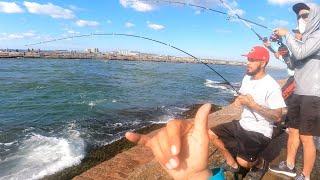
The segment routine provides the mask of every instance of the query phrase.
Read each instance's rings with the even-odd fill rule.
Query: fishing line
[[[221,0],[220,1],[222,4],[224,6],[235,15],[237,19],[238,19],[244,23],[246,27],[248,27],[258,38],[260,40],[264,43],[268,41],[268,39],[267,37],[263,37],[249,24],[252,24],[268,30],[271,31],[273,31],[273,29],[261,24],[248,19],[243,18],[236,13],[235,12],[228,4]],[[189,3],[177,1],[165,0],[133,0],[131,1],[126,1],[129,2],[133,3],[136,2],[145,2],[158,3],[162,2],[170,4],[175,4],[193,7],[201,9],[228,16],[229,18],[230,14],[229,13],[214,9],[196,4]],[[266,47],[270,52],[275,53],[277,52],[270,46],[266,46]],[[278,40],[278,44],[280,45],[279,42]]]
[[[134,0],[130,1],[126,1],[129,2],[145,2],[158,3],[162,2],[170,4],[177,4],[187,6],[198,8],[204,10],[210,11],[216,13],[228,16],[229,17],[230,15],[226,12],[225,12],[218,10],[203,6],[196,4],[189,3],[177,1],[165,0]],[[273,30],[266,26],[248,19],[240,17],[236,17],[248,23],[253,24],[262,28],[267,29],[272,31]]]
[[[191,57],[197,61],[198,62],[206,66],[211,70],[214,72],[225,81],[224,85],[225,84],[229,85],[239,96],[240,94],[232,84],[217,71],[212,67],[195,56],[179,48],[168,43],[167,43],[157,40],[148,37],[137,35],[128,34],[122,33],[90,33],[92,34],[87,34],[70,36],[66,37],[53,39],[51,40],[43,41],[35,43],[24,45],[27,46],[32,46],[44,44],[49,43],[66,40],[70,39],[86,37],[99,36],[119,36],[132,37],[147,40],[170,47],[187,55]]]

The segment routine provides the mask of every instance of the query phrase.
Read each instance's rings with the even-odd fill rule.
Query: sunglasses
[[[297,16],[297,19],[303,18],[301,19],[307,19],[309,15],[309,13],[304,13],[302,14]]]

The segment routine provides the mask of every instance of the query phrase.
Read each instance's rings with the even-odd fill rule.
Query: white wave
[[[69,139],[53,137],[48,137],[37,134],[32,134],[29,138],[22,142],[21,146],[19,148],[18,152],[11,156],[0,162],[0,180],[17,179],[39,179],[44,177],[44,176],[52,174],[63,169],[80,163],[84,156],[84,141],[80,137],[80,135],[76,130],[70,131],[71,135]]]
[[[174,119],[176,117],[173,115],[161,115],[163,116],[159,116],[156,121],[151,121],[152,123],[157,124],[162,124],[166,123],[170,120]]]
[[[91,102],[90,101],[88,105],[92,107],[96,105],[96,103],[92,101]]]
[[[117,100],[113,99],[112,101],[113,103],[117,102]]]
[[[187,111],[191,109],[188,108],[176,107],[174,108],[180,111],[184,111],[182,112]]]
[[[106,99],[101,99],[97,100],[91,101],[87,104],[91,107],[97,106],[96,105],[104,102],[108,100]],[[113,102],[113,101],[112,100],[112,102]]]
[[[218,89],[220,89],[232,94],[233,94],[237,93],[233,90],[229,88],[224,85],[221,84],[221,82],[214,81],[212,80],[206,79],[206,82],[203,84],[207,87]]]
[[[4,143],[0,143],[0,145],[9,146],[13,145],[14,144],[18,142],[16,141],[12,141],[14,142]]]

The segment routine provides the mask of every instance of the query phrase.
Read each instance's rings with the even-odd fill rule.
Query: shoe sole
[[[276,173],[282,174],[290,177],[294,177],[298,174],[295,173],[292,173],[284,171],[280,171],[271,169],[269,168],[270,171]]]

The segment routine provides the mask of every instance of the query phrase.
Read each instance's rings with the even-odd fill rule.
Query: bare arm
[[[270,119],[276,122],[280,122],[282,118],[282,108],[274,109],[270,109],[262,106],[256,103],[250,107],[252,108],[252,109],[264,117],[268,119]]]

